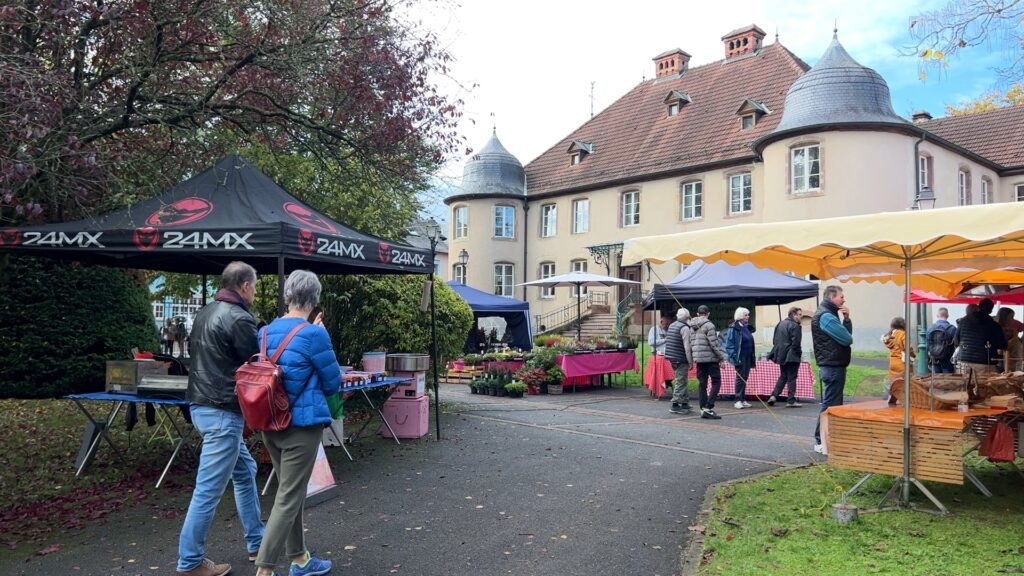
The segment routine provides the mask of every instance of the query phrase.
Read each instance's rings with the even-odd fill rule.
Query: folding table
[[[160,487],[171,466],[183,447],[187,445],[192,454],[196,455],[195,450],[190,441],[195,429],[189,425],[186,432],[170,412],[171,407],[180,407],[188,409],[189,403],[184,399],[141,397],[131,394],[115,392],[97,392],[95,393],[69,395],[65,397],[73,402],[91,422],[99,428],[99,433],[90,445],[86,454],[76,472],[76,477],[80,476],[98,449],[101,439],[105,440],[115,452],[119,459],[123,460],[124,454],[108,434],[108,430],[125,403],[150,403],[158,406],[177,436],[174,442],[174,449],[156,484],[156,488]],[[101,401],[114,403],[105,419],[98,419],[91,414],[83,403],[87,401]]]

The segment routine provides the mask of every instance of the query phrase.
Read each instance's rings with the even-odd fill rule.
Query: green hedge
[[[321,299],[326,323],[341,363],[357,366],[364,351],[385,350],[390,352],[430,353],[430,312],[421,312],[419,308],[424,281],[424,275],[408,276],[321,276],[324,292]],[[435,279],[438,351],[442,363],[461,354],[469,330],[473,323],[473,313],[464,300],[442,281]]]
[[[157,350],[157,336],[148,293],[141,280],[124,270],[59,262],[47,259],[23,257],[0,257],[0,397],[40,398],[103,390],[106,359],[128,359],[132,347],[148,350]]]

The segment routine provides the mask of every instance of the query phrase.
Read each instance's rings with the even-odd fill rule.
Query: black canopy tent
[[[201,173],[177,185],[157,197],[94,218],[0,230],[0,251],[90,263],[104,266],[199,274],[219,274],[230,261],[241,260],[251,265],[261,274],[278,274],[279,311],[284,311],[283,285],[286,273],[301,268],[324,274],[434,274],[431,252],[360,232],[331,219],[294,197],[237,154],[228,156]],[[431,357],[436,366],[436,348]],[[435,379],[435,417],[437,391]]]
[[[239,259],[255,267],[259,273],[280,273],[300,268],[328,274],[431,274],[433,269],[430,252],[365,234],[333,220],[299,201],[238,155],[227,156],[200,174],[180,183],[158,197],[96,217],[76,221],[0,230],[0,248],[22,254],[75,260],[108,266],[201,274],[219,274],[228,262]]]
[[[690,302],[707,303],[738,300],[751,300],[758,306],[775,304],[779,305],[807,298],[816,298],[818,294],[818,285],[803,279],[756,267],[747,262],[735,266],[722,261],[709,264],[699,260],[687,267],[668,283],[655,285],[644,301],[644,308],[648,310],[656,308],[656,303],[675,302]]]

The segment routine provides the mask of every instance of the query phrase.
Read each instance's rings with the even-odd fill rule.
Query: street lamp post
[[[439,442],[441,438],[439,414],[439,387],[438,362],[438,353],[436,327],[436,300],[434,284],[437,279],[432,270],[430,286],[431,332],[431,360],[433,376],[436,438]],[[440,227],[435,223],[429,223],[426,229],[427,235],[430,242],[431,258],[432,264],[436,256],[437,242],[447,240],[440,232]],[[460,262],[462,255],[464,249],[460,255]]]
[[[469,257],[468,251],[464,247],[459,253],[457,258],[461,267],[462,275],[462,283],[468,286],[468,272],[467,268]]]
[[[918,341],[918,352],[916,362],[916,374],[921,375],[928,373],[928,361],[926,335],[927,323],[926,305],[922,303],[918,305],[917,331]],[[911,208],[913,210],[926,210],[934,207],[936,199],[934,192],[926,186],[920,189]],[[909,323],[909,317],[905,320]]]

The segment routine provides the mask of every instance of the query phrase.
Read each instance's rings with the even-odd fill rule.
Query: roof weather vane
[[[494,112],[490,112],[490,116],[492,120],[492,133],[496,135],[496,115]]]

